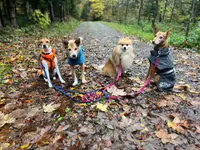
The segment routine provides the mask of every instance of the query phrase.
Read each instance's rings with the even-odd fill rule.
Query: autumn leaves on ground
[[[173,48],[173,54],[175,58],[175,63],[177,75],[177,85],[188,84],[190,87],[186,90],[176,90],[166,93],[160,93],[156,91],[154,86],[150,85],[143,93],[136,97],[131,97],[130,94],[138,90],[142,85],[148,65],[147,56],[152,48],[152,44],[143,43],[132,37],[134,47],[136,56],[133,66],[127,74],[122,77],[116,85],[118,92],[110,91],[109,95],[124,95],[116,100],[103,101],[93,104],[84,104],[74,103],[68,98],[53,89],[48,88],[47,83],[37,77],[37,73],[39,68],[38,57],[40,51],[37,46],[37,42],[41,35],[36,37],[32,36],[27,37],[22,36],[17,40],[0,43],[0,71],[1,75],[0,108],[0,149],[44,149],[48,150],[53,149],[67,149],[71,150],[84,149],[99,149],[103,148],[116,150],[117,149],[143,149],[147,150],[174,149],[190,149],[192,150],[200,148],[200,100],[199,96],[200,87],[199,83],[200,75],[200,56],[196,53],[189,50],[184,50]],[[114,46],[122,35],[116,31],[98,22],[83,22],[70,35],[71,38],[81,36],[84,38],[84,45],[86,60],[86,76],[89,83],[72,87],[73,78],[70,73],[69,67],[66,63],[65,52],[63,48],[62,41],[63,35],[55,36],[47,35],[51,42],[57,53],[61,72],[66,84],[60,84],[59,80],[53,81],[54,85],[60,85],[65,89],[71,89],[80,92],[90,91],[94,89],[100,89],[112,81],[110,78],[102,76],[92,67],[95,65],[100,65],[108,59]],[[77,94],[73,96],[77,98],[81,95]],[[57,30],[56,25],[52,32]],[[67,24],[62,25],[67,27]]]

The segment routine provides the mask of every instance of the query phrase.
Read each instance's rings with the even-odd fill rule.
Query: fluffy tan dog
[[[109,76],[113,78],[116,76],[118,70],[117,68],[120,63],[121,63],[121,68],[122,72],[126,72],[126,70],[130,68],[133,62],[134,58],[134,50],[132,46],[132,41],[128,38],[123,38],[119,40],[118,44],[113,50],[112,55],[107,62],[106,62],[101,71],[103,75]]]

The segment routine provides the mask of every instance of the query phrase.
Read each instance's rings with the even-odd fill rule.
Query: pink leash
[[[98,96],[96,93],[89,93],[85,95],[82,97],[82,100],[83,102],[88,101],[92,99],[96,99],[99,98],[99,94]],[[118,81],[121,74],[121,62],[118,66],[118,73],[116,79],[110,84],[109,84],[106,86],[105,87],[103,91],[104,92],[110,87],[112,86]],[[117,96],[109,96],[108,100],[109,99],[116,99],[119,97]]]
[[[152,78],[152,76],[150,76],[148,80],[145,82],[144,86],[137,91],[136,94],[140,94],[150,82]],[[159,61],[158,57],[157,56],[156,61],[154,65],[154,69],[155,69]]]
[[[119,63],[118,68],[118,73],[116,79],[111,83],[106,86],[103,91],[105,91],[110,87],[112,86],[118,81],[121,74],[121,65]]]

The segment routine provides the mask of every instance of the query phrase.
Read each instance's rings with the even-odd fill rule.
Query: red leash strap
[[[119,79],[119,78],[121,75],[121,61],[120,64],[118,66],[118,73],[116,79],[111,83],[106,86],[103,91],[105,91],[110,87],[114,85]]]
[[[145,82],[144,86],[137,91],[136,94],[140,94],[150,82],[152,78],[152,76],[150,76],[148,80]],[[157,56],[156,61],[154,65],[154,69],[155,69],[159,61],[158,57]]]

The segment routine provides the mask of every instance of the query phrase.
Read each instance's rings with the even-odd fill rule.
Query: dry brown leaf
[[[44,112],[45,112],[49,113],[54,111],[61,105],[59,104],[55,104],[51,103],[46,105],[44,103],[43,108]]]
[[[114,85],[112,86],[106,90],[114,96],[123,96],[127,95],[127,93],[123,91],[125,90],[123,89],[119,89]]]
[[[177,144],[179,143],[174,140],[179,136],[176,134],[168,134],[165,130],[161,129],[158,131],[156,131],[156,136],[161,139],[162,143],[165,143],[163,144],[167,143],[171,143],[175,145],[179,145]]]

